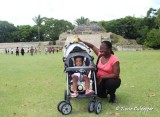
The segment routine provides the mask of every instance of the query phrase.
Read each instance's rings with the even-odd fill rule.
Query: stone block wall
[[[115,48],[119,51],[140,51],[144,50],[144,47],[140,45],[138,46],[139,45],[135,46],[128,45],[124,45],[122,46],[118,46]]]
[[[19,47],[21,50],[22,46],[26,51],[27,48],[31,48],[32,45],[34,47],[32,48],[43,46],[49,45],[50,42],[48,41],[44,41],[46,42],[23,42],[9,43],[0,43],[0,52],[5,52],[5,48],[11,50],[9,49],[13,48],[14,52],[16,48]]]

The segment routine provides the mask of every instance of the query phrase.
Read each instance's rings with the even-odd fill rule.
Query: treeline
[[[25,25],[20,25],[16,27],[12,24],[6,21],[0,21],[0,42],[26,42],[43,41],[54,41],[58,39],[60,34],[68,30],[71,30],[75,27],[69,22],[64,20],[60,20],[51,18],[41,18],[40,14],[38,17],[33,18],[36,24],[35,26]]]
[[[107,32],[112,32],[119,35],[123,36],[124,38],[131,39],[136,39],[137,43],[150,47],[155,48],[160,48],[160,9],[156,9],[150,8],[147,12],[145,17],[141,18],[137,18],[133,16],[127,16],[124,18],[117,19],[108,21],[101,21],[99,22],[95,21],[91,21],[87,18],[81,17],[75,20],[76,25],[93,23],[97,23],[103,27]],[[41,17],[39,14],[38,16],[33,18],[34,23],[35,21],[35,26],[25,25],[16,26],[16,27],[12,24],[6,21],[0,21],[0,42],[22,42],[41,41],[54,41],[58,39],[60,34],[69,30],[74,30],[72,29],[76,26],[71,23],[71,22],[64,20],[60,20],[52,18]]]
[[[147,12],[145,17],[141,18],[137,18],[129,16],[128,16],[124,18],[108,21],[102,21],[100,22],[102,26],[106,29],[107,32],[112,32],[122,36],[125,38],[130,39],[136,39],[137,43],[140,44],[150,47],[155,48],[160,48],[160,9],[157,10],[157,9],[150,8]]]

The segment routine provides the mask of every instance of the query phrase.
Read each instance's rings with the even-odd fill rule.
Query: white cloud
[[[1,5],[0,10],[0,20],[5,20],[16,25],[34,25],[32,18],[39,15],[39,14],[43,17],[50,17],[58,19],[64,19],[69,21],[73,23],[76,19],[81,17],[82,16],[91,20],[99,21],[101,20],[105,20],[105,21],[124,17],[129,15],[132,16],[138,17],[145,16],[150,7],[158,9],[160,6],[160,2],[157,0],[44,0],[46,1],[40,0],[0,0]]]

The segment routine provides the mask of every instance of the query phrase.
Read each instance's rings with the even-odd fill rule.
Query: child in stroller
[[[77,87],[77,83],[81,76],[83,78],[81,79],[85,81],[85,90],[86,88],[85,94],[87,95],[94,94],[94,91],[88,88],[90,88],[90,79],[88,77],[89,71],[86,71],[85,73],[81,75],[79,72],[76,72],[71,75],[73,82],[73,92],[75,92],[71,94],[71,97],[77,97],[78,96]],[[82,57],[78,56],[76,57],[75,57],[74,61],[75,59],[75,66],[83,66],[83,62]]]

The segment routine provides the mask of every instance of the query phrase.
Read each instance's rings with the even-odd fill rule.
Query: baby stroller
[[[89,78],[90,76],[90,88],[95,91],[95,93],[90,95],[85,95],[84,81],[83,83],[81,76],[80,78],[77,84],[78,84],[77,89],[79,95],[75,98],[93,98],[93,100],[88,103],[88,112],[93,112],[94,110],[96,114],[98,114],[100,113],[102,109],[102,104],[97,100],[97,96],[96,79],[95,73],[96,71],[96,67],[93,61],[94,59],[92,55],[91,57],[91,52],[89,48],[89,47],[82,43],[73,42],[75,43],[70,43],[64,47],[64,54],[63,59],[66,75],[66,89],[64,93],[64,101],[60,101],[57,106],[58,111],[65,115],[71,114],[72,108],[70,100],[72,97],[71,98],[71,93],[73,93],[72,86],[72,80],[71,75],[74,71],[78,71],[81,75],[82,74],[86,71],[90,71]],[[83,62],[84,66],[82,67],[75,66],[74,56],[75,58],[76,56],[80,56],[83,58]],[[93,65],[91,66],[87,66],[91,64]]]

